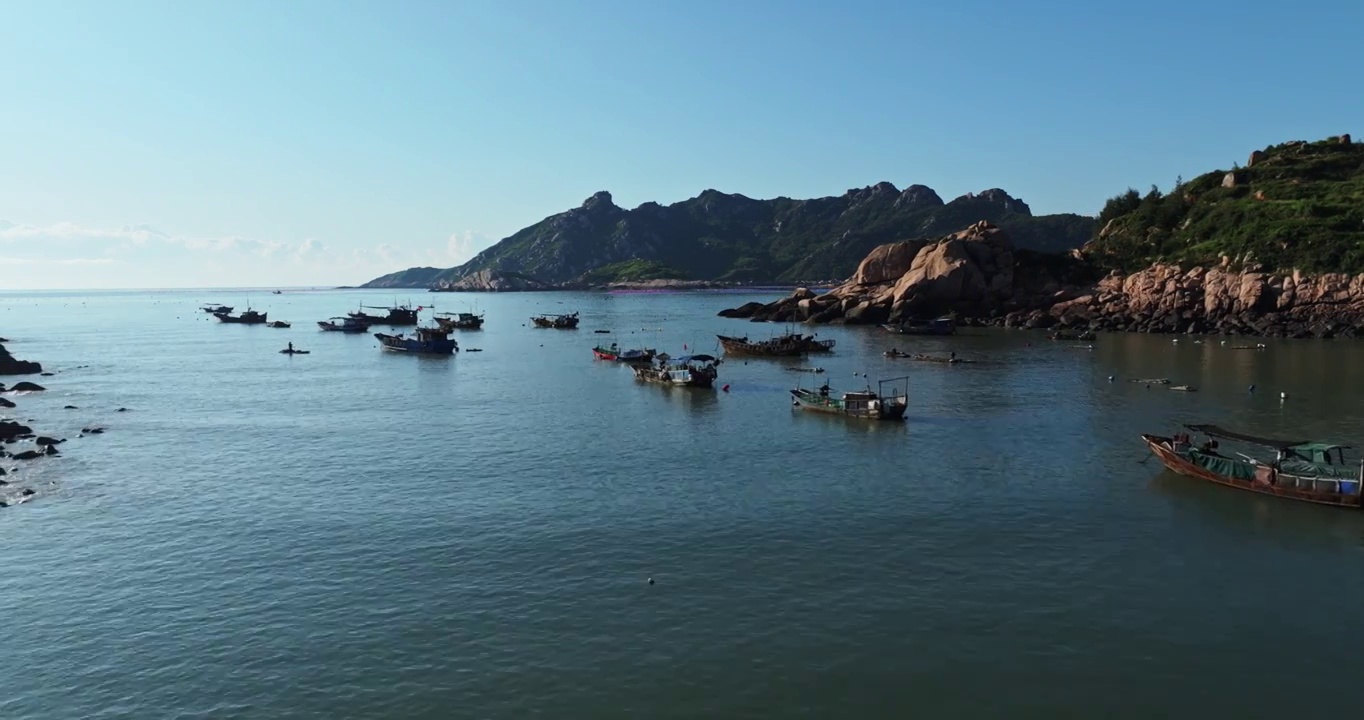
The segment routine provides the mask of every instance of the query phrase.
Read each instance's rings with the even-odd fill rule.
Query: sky
[[[946,198],[999,186],[1030,204],[1035,213],[1096,213],[1108,196],[1244,162],[1252,149],[1289,140],[1364,133],[1364,1],[1083,1],[747,0],[495,0],[395,1],[0,2],[0,289],[353,285],[412,265],[454,266],[507,235],[607,189],[622,207],[682,201],[708,188],[760,198],[828,196],[881,181],[930,185]]]

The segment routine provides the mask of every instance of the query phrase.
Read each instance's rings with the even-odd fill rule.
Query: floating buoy
[[[724,384],[726,385],[722,386],[722,391],[725,392],[729,392],[730,388],[730,384]]]
[[[1114,382],[1115,380],[1115,376],[1111,375],[1109,375],[1107,379],[1108,379],[1109,382]]]
[[[648,585],[654,585],[655,583],[654,579],[650,576],[647,580]]]
[[[1280,395],[1281,400],[1287,398],[1288,396],[1289,395],[1285,392],[1281,392]]]
[[[1255,384],[1251,384],[1248,388],[1248,392],[1254,393],[1256,386]]]

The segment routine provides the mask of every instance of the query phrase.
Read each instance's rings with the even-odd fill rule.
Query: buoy
[[[1109,382],[1113,382],[1115,380],[1115,376],[1111,375],[1109,375],[1107,379],[1108,379]]]
[[[1248,388],[1248,392],[1254,393],[1252,392],[1254,392],[1256,388],[1255,384],[1251,384]]]
[[[1285,392],[1281,392],[1280,395],[1281,399],[1286,399],[1289,395]]]
[[[729,392],[730,388],[730,384],[724,384],[726,385],[722,386],[722,391],[725,392]]]
[[[647,583],[651,586],[655,584],[654,578],[650,577],[647,579]]]

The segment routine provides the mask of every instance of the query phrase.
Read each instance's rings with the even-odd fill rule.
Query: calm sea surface
[[[717,310],[759,297],[719,294],[413,294],[413,302],[487,312],[486,331],[459,334],[460,345],[485,351],[435,359],[381,353],[372,337],[317,332],[314,321],[394,298],[386,291],[252,292],[251,306],[295,323],[291,330],[221,325],[195,308],[206,301],[246,306],[245,292],[0,293],[0,331],[13,353],[58,372],[10,414],[67,439],[62,457],[27,463],[0,493],[36,488],[33,501],[0,512],[0,718],[467,718],[1342,717],[1357,713],[1364,618],[1364,514],[1256,497],[1171,476],[1145,457],[1138,433],[1171,431],[1179,422],[1210,421],[1250,431],[1364,442],[1364,342],[1271,341],[1264,352],[1162,337],[1102,336],[1091,352],[1021,331],[968,330],[955,339],[901,339],[867,328],[819,328],[839,342],[821,377],[784,371],[787,361],[731,360],[719,369],[727,394],[637,385],[627,369],[591,359],[595,341],[713,353],[716,332],[765,337],[784,328],[714,317]],[[864,425],[792,411],[787,389],[828,379],[837,391],[866,384],[858,375],[910,378],[911,407],[904,425]],[[992,359],[994,364],[945,367],[882,358],[890,346]],[[585,318],[578,332],[527,328],[531,313],[577,311]],[[1161,376],[1200,388],[1184,394],[1125,380]],[[313,354],[291,358],[275,352],[290,341]],[[106,435],[75,438],[88,425],[107,426]]]

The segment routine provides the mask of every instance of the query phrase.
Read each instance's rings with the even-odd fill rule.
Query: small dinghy
[[[279,351],[280,354],[294,355],[301,354],[310,354],[310,351],[304,350],[295,349],[291,343],[289,343],[288,347]]]

